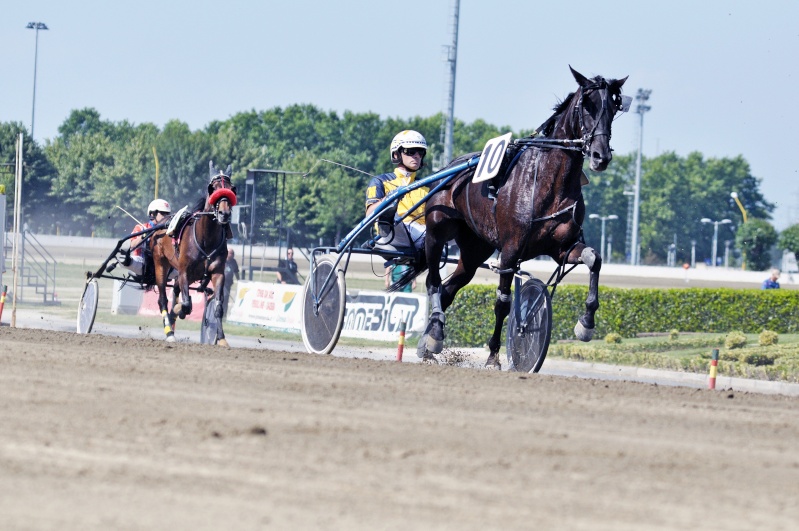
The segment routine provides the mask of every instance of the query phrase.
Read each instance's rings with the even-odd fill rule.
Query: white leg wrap
[[[574,329],[575,336],[581,341],[586,342],[590,341],[593,337],[595,330],[586,328],[578,321]]]
[[[441,307],[441,298],[440,293],[435,293],[430,297],[431,307],[431,316],[437,314],[441,314],[442,318],[442,322],[444,322],[444,313]]]
[[[511,295],[510,293],[503,295],[503,293],[499,290],[501,289],[497,289],[496,294],[498,300],[502,302],[510,302],[511,300]]]
[[[581,255],[581,260],[589,269],[593,268],[596,258],[596,253],[594,249],[590,247],[583,248]]]

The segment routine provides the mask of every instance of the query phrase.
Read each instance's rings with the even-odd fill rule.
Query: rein
[[[193,240],[200,253],[204,256],[205,260],[203,275],[200,286],[201,290],[204,290],[210,280],[210,276],[208,273],[211,262],[219,255],[222,248],[226,242],[224,227],[217,227],[221,229],[219,232],[220,238],[219,244],[210,253],[206,253],[202,246],[199,242],[197,236],[197,221],[193,225],[192,230]],[[195,215],[198,222],[201,216],[213,216],[215,213],[207,212],[203,212]]]

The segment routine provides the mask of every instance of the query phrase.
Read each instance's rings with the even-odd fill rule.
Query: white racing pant
[[[394,226],[393,237],[382,238],[376,242],[378,246],[392,246],[397,248],[414,246],[417,250],[423,250],[424,246],[426,229],[425,225],[412,221],[413,222],[399,224]]]

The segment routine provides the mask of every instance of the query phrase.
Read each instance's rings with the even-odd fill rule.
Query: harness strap
[[[194,242],[199,250],[205,257],[205,264],[203,276],[200,287],[201,290],[205,290],[207,285],[210,280],[210,276],[208,272],[210,264],[220,251],[222,247],[226,242],[225,234],[224,230],[221,231],[220,236],[220,242],[214,250],[207,254],[198,241],[197,236],[197,224],[194,222],[192,233]]]
[[[531,222],[533,223],[553,219],[567,212],[572,211],[572,216],[574,220],[574,212],[576,208],[577,203],[575,202],[569,206],[554,213],[550,215],[542,217],[532,219]]]
[[[466,196],[466,201],[467,211],[472,227],[477,227],[472,213],[469,196],[470,198],[468,187],[473,184],[470,178],[467,183],[467,188],[465,196]]]

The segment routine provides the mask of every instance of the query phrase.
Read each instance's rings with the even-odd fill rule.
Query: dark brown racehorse
[[[613,117],[622,107],[621,89],[626,79],[587,78],[571,69],[579,88],[555,108],[555,113],[538,131],[543,135],[518,150],[518,157],[501,177],[495,203],[488,195],[488,183],[472,184],[473,168],[463,171],[447,187],[431,197],[426,204],[426,264],[437,264],[447,241],[454,239],[462,252],[453,275],[443,284],[437,267],[430,268],[426,284],[432,308],[425,341],[420,347],[420,356],[428,357],[443,350],[445,311],[459,290],[471,281],[477,269],[498,249],[501,253],[498,266],[500,277],[494,311],[496,320],[493,334],[489,341],[490,354],[486,364],[499,367],[498,354],[503,323],[511,308],[511,286],[514,275],[522,262],[546,254],[561,264],[586,264],[590,272],[586,310],[575,326],[575,334],[581,341],[590,341],[594,330],[594,316],[599,306],[598,284],[601,261],[600,253],[584,244],[581,227],[585,214],[581,185],[583,162],[587,157],[592,171],[605,171],[612,157],[610,142]],[[456,159],[450,166],[463,162],[473,154]]]
[[[178,227],[177,243],[162,230],[154,235],[152,247],[156,284],[159,290],[159,308],[164,321],[164,328],[168,341],[174,341],[174,326],[176,317],[183,319],[193,310],[188,286],[200,280],[200,291],[206,292],[209,282],[212,286],[213,295],[216,300],[217,344],[228,346],[222,327],[223,302],[227,295],[225,291],[224,272],[227,255],[227,241],[232,210],[236,203],[236,190],[231,183],[231,166],[224,171],[216,169],[210,162],[211,176],[206,197],[199,200],[190,217],[183,227]],[[168,311],[167,285],[171,269],[178,272],[173,288],[174,299],[172,309]]]

